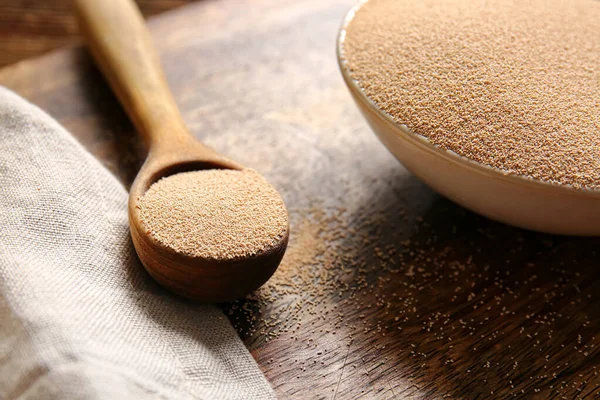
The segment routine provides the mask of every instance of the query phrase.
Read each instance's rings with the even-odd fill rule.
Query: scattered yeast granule
[[[592,360],[600,354],[592,314],[583,307],[597,291],[589,282],[596,282],[597,241],[545,235],[519,230],[478,217],[448,202],[436,205],[422,218],[415,208],[377,209],[370,207],[355,209],[327,207],[320,202],[307,209],[291,210],[291,231],[289,247],[279,268],[267,283],[248,297],[222,306],[250,349],[262,348],[263,342],[278,341],[278,345],[267,347],[262,362],[269,364],[278,361],[277,373],[294,371],[296,380],[324,378],[314,382],[320,389],[341,386],[348,394],[353,386],[377,393],[409,382],[417,388],[427,386],[428,397],[445,398],[448,386],[437,381],[442,377],[454,376],[453,389],[463,394],[471,390],[491,398],[523,397],[523,393],[541,393],[542,398],[578,398],[573,393],[599,393],[600,379]],[[273,378],[281,391],[298,387],[283,374]],[[491,247],[498,250],[492,257],[487,252]]]
[[[426,137],[436,145],[470,159],[506,172],[557,184],[565,184],[580,188],[600,189],[600,2],[596,0],[555,1],[551,0],[514,1],[496,0],[371,0],[361,6],[348,26],[344,43],[344,56],[352,76],[370,99],[397,122]]]
[[[153,184],[137,203],[142,223],[152,237],[165,246],[179,253],[197,257],[219,260],[241,258],[256,254],[269,248],[278,242],[288,229],[287,211],[283,201],[277,191],[258,173],[250,169],[236,170],[212,169],[180,173],[166,177]]]

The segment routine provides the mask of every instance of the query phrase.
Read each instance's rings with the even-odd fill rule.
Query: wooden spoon
[[[263,284],[277,269],[287,246],[288,232],[272,247],[247,258],[231,260],[214,260],[184,255],[162,245],[149,235],[142,225],[137,204],[148,188],[159,179],[179,172],[212,168],[239,170],[243,168],[201,144],[190,135],[166,82],[157,55],[138,9],[132,0],[75,0],[75,6],[82,33],[86,36],[91,52],[103,73],[149,148],[149,154],[131,187],[128,208],[131,234],[136,251],[145,268],[154,279],[167,288],[186,297],[206,301],[225,301],[241,297]]]

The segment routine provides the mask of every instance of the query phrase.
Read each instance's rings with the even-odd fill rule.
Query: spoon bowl
[[[479,163],[434,145],[425,137],[395,122],[391,116],[379,108],[365,93],[353,78],[344,56],[344,43],[347,27],[351,24],[357,10],[367,2],[363,1],[348,12],[339,33],[337,44],[337,56],[340,69],[345,82],[359,110],[377,136],[395,157],[412,173],[439,193],[470,210],[494,220],[525,229],[555,234],[591,236],[600,235],[600,190],[580,189],[565,185],[552,184],[526,177],[508,174],[500,170]]]
[[[226,169],[243,170],[242,166],[221,156],[194,140],[191,140],[178,148],[167,147],[153,150],[142,167],[132,185],[128,204],[130,232],[137,253],[145,268],[152,277],[163,286],[176,293],[192,299],[214,302],[222,302],[242,297],[259,287],[271,277],[279,265],[287,247],[288,231],[275,245],[245,259],[215,260],[181,254],[157,241],[153,236],[148,234],[140,216],[138,202],[152,184],[165,177],[183,172],[211,169]]]
[[[131,237],[140,260],[150,275],[159,283],[170,290],[183,296],[202,301],[219,302],[231,300],[241,297],[256,289],[268,280],[277,268],[284,254],[288,242],[289,228],[268,247],[248,256],[228,259],[214,259],[180,253],[156,240],[145,227],[140,216],[139,201],[150,187],[160,179],[182,172],[212,169],[224,169],[243,170],[242,166],[224,157],[197,141],[188,131],[163,75],[158,56],[155,51],[139,10],[131,0],[122,0],[117,3],[111,0],[76,0],[75,6],[82,33],[86,36],[92,54],[103,73],[149,148],[148,156],[131,187],[128,206]]]

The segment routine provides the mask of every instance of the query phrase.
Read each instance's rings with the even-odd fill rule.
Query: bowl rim
[[[358,82],[352,77],[347,61],[344,57],[344,44],[347,28],[354,18],[358,10],[370,0],[361,0],[356,4],[345,15],[336,40],[336,54],[339,67],[345,82],[352,93],[364,104],[380,117],[395,128],[401,138],[409,141],[424,150],[439,156],[448,162],[455,163],[491,178],[503,180],[511,183],[548,191],[562,192],[557,194],[584,197],[600,198],[600,189],[586,188],[577,188],[568,184],[562,184],[544,181],[523,175],[506,172],[470,159],[453,151],[441,148],[433,143],[425,136],[412,131],[406,126],[395,121],[391,115],[379,108],[375,102],[363,91]]]

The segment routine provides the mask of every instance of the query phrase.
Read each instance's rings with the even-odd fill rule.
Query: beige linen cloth
[[[225,317],[214,306],[197,304],[170,295],[151,280],[137,259],[129,237],[126,206],[127,194],[123,186],[56,122],[42,111],[6,89],[0,88],[0,399],[274,399],[271,387]]]

